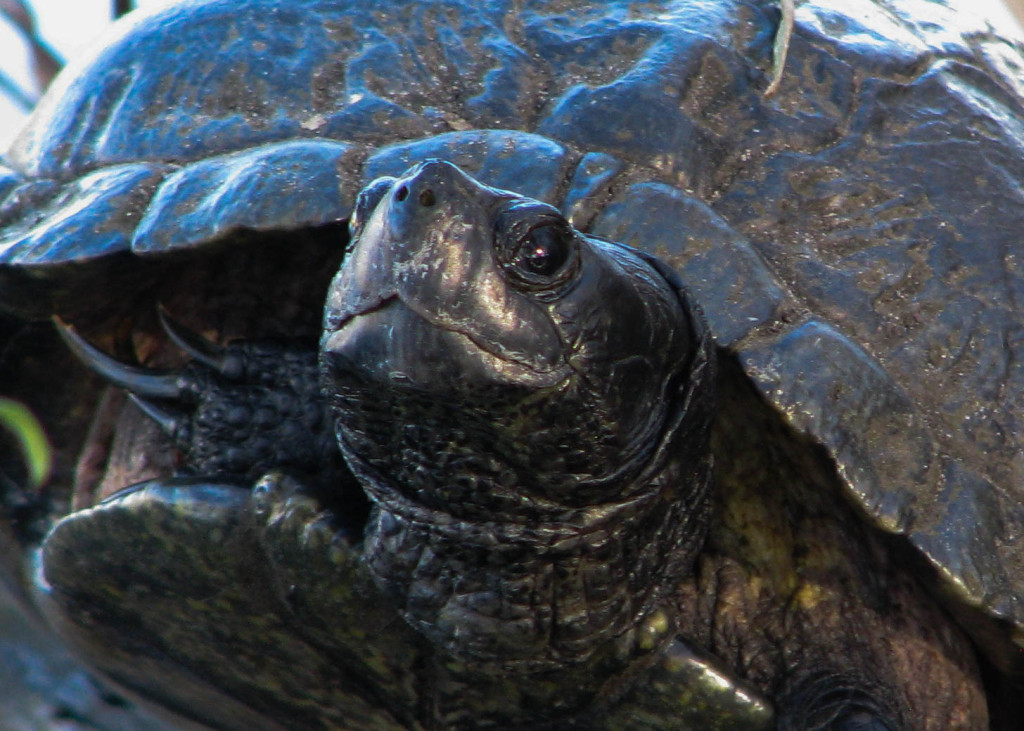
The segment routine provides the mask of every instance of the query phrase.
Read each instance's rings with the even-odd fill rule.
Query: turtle
[[[4,316],[3,391],[31,405],[50,429],[57,461],[52,484],[39,495],[18,488],[15,459],[4,457],[5,565],[35,610],[95,669],[132,697],[184,723],[219,728],[987,728],[1013,725],[1021,674],[1021,552],[1018,220],[1022,47],[941,3],[878,2],[856,9],[818,0],[797,7],[783,75],[770,80],[779,9],[769,2],[552,2],[193,0],[124,20],[89,59],[61,74],[5,157],[0,177],[0,306]]]

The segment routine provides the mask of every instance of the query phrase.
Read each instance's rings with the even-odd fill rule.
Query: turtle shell
[[[346,220],[364,184],[426,158],[447,158],[486,183],[554,203],[581,229],[652,251],[677,269],[706,314],[718,345],[733,352],[763,397],[832,458],[850,501],[871,521],[922,556],[951,605],[1000,668],[1019,671],[1024,587],[1023,443],[1024,352],[1020,229],[1024,228],[1023,49],[940,2],[876,2],[853,11],[831,0],[801,2],[780,91],[765,98],[778,13],[772,2],[497,2],[296,0],[192,1],[123,22],[89,60],[62,73],[6,156],[0,178],[0,307],[22,318],[130,307],[169,262],[194,261],[231,243],[238,252],[287,231],[314,230]]]

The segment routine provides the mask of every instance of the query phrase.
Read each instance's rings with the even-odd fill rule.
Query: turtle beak
[[[450,265],[454,252],[450,249],[434,252],[429,261],[423,255],[432,238],[435,242],[443,229],[449,240],[465,238],[460,231],[453,230],[461,219],[457,212],[440,203],[462,198],[474,188],[482,187],[450,163],[432,160],[416,166],[401,179],[381,178],[374,181],[359,194],[353,216],[350,221],[351,245],[343,267],[331,288],[327,304],[328,326],[341,325],[344,320],[372,311],[404,290],[408,299],[414,300],[425,292],[430,274]],[[449,280],[459,277],[457,273],[442,279]]]

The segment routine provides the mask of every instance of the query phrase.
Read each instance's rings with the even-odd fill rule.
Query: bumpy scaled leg
[[[407,729],[417,727],[411,711],[421,705],[415,671],[424,664],[418,640],[373,586],[356,550],[339,529],[334,515],[294,480],[277,472],[244,487],[213,479],[177,476],[139,483],[58,522],[42,546],[36,600],[52,623],[81,656],[124,689],[161,705],[183,727],[250,731],[325,728]]]
[[[687,642],[721,659],[775,701],[779,730],[892,731],[966,729],[988,729],[985,694],[971,643],[919,580],[926,574],[912,563],[915,555],[895,539],[871,528],[844,501],[833,466],[810,445],[804,445],[740,376],[737,365],[723,359],[719,420],[713,433],[718,488],[708,543],[678,601],[681,630]]]
[[[42,544],[34,586],[36,602],[68,643],[127,692],[156,703],[180,721],[228,729],[266,729],[332,727],[396,729],[415,727],[415,670],[422,666],[417,638],[379,594],[364,570],[357,545],[368,509],[365,496],[341,460],[319,398],[315,345],[293,341],[242,341],[220,347],[202,339],[160,313],[167,339],[192,357],[181,369],[161,371],[123,363],[100,351],[66,326],[61,334],[78,357],[114,385],[126,389],[145,415],[119,407],[105,456],[105,481],[113,474],[119,490],[57,522]],[[178,473],[141,481],[136,466],[119,469],[116,463],[125,460],[127,453],[149,447],[178,452]]]
[[[92,346],[70,326],[60,326],[61,335],[80,359],[113,384],[127,390],[134,403],[160,426],[181,453],[177,464],[183,474],[235,477],[252,482],[273,469],[297,474],[326,505],[340,508],[338,514],[352,517],[351,528],[360,530],[368,508],[363,492],[343,463],[319,391],[315,347],[291,341],[242,341],[223,346],[205,341],[160,311],[160,319],[169,338],[193,359],[178,371],[156,370],[122,363]]]

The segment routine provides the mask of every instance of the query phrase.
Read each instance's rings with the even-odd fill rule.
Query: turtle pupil
[[[550,225],[535,229],[528,234],[520,250],[519,261],[521,266],[530,273],[543,276],[550,276],[556,273],[565,263],[569,257],[569,243],[563,231],[557,226]]]

